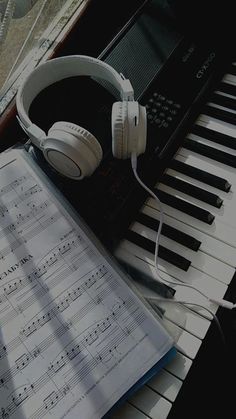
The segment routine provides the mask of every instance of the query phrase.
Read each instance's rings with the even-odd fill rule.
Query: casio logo
[[[202,78],[209,67],[214,59],[215,59],[216,54],[213,52],[211,52],[201,67],[196,74],[196,78],[200,79]]]

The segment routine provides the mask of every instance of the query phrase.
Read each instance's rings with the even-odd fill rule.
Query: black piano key
[[[208,106],[210,105],[206,105],[203,107],[202,114],[203,114],[207,115],[225,122],[228,123],[235,125],[236,125],[236,114],[229,112],[225,110],[214,107]]]
[[[229,192],[231,187],[231,184],[225,179],[221,178],[217,176],[204,171],[198,168],[189,165],[183,162],[173,159],[170,163],[169,167],[177,171],[195,179],[209,185],[214,187],[225,192]]]
[[[217,195],[207,191],[192,184],[176,178],[168,174],[164,174],[161,179],[161,182],[168,186],[169,186],[184,193],[197,199],[207,203],[217,208],[221,207],[223,203],[223,200]]]
[[[162,202],[191,216],[195,218],[208,224],[212,224],[214,220],[214,215],[210,213],[210,212],[203,209],[184,200],[171,195],[161,190],[157,190],[157,195],[161,201]]]
[[[236,86],[232,84],[224,82],[220,82],[218,87],[217,90],[221,91],[223,93],[230,94],[228,95],[235,96],[236,98]]]
[[[142,284],[151,289],[161,296],[165,298],[171,298],[175,295],[176,291],[174,288],[170,287],[170,285],[165,284],[159,281],[155,278],[155,279],[150,275],[150,276],[142,272],[137,268],[133,266],[126,264],[128,263],[121,262],[124,266],[127,272],[132,278],[135,281]]]
[[[194,125],[191,130],[192,133],[208,140],[236,150],[236,138],[232,137],[208,128],[198,125]]]
[[[231,97],[226,96],[222,95],[219,95],[219,93],[213,93],[208,100],[211,102],[215,103],[218,105],[223,106],[230,109],[236,110],[236,100]]]
[[[160,245],[159,244],[158,255],[159,257],[169,263],[185,271],[187,271],[190,265],[191,265],[191,261],[164,247]],[[148,239],[133,231],[129,230],[128,230],[124,238],[155,255],[155,246],[156,246],[155,242]]]
[[[163,223],[162,227],[161,234],[186,247],[192,250],[196,251],[200,248],[201,242],[193,237],[175,228],[170,226],[165,223]],[[145,226],[146,226],[155,231],[157,231],[159,226],[159,221],[143,213],[139,213],[136,217],[136,221],[137,221]]]
[[[236,166],[236,156],[230,155],[230,154],[214,148],[204,144],[198,142],[187,138],[183,142],[183,147],[184,147],[201,155],[203,155],[209,158],[235,168]]]
[[[218,91],[222,92],[223,94],[227,94],[236,97],[236,86],[230,83],[221,81],[223,82],[220,82],[216,89]]]

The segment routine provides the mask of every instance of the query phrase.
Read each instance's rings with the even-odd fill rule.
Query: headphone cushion
[[[74,123],[63,121],[59,121],[55,123],[54,123],[48,132],[48,136],[54,135],[55,131],[58,133],[58,130],[72,135],[76,137],[76,138],[84,143],[90,150],[94,155],[98,161],[98,165],[102,159],[103,154],[101,145],[100,144],[93,134],[92,134],[87,130]]]
[[[86,176],[90,176],[98,166],[102,159],[102,147],[95,137],[87,130],[75,124],[69,122],[61,121],[55,123],[48,132],[48,136],[44,142],[43,152],[46,159],[55,169],[65,176],[75,179],[81,179]]]
[[[128,149],[127,151],[128,143],[127,145],[128,136],[127,117],[128,107],[127,102],[114,102],[112,109],[112,148],[113,156],[120,159],[125,159],[127,155]]]
[[[128,159],[134,151],[137,155],[139,155],[145,152],[146,146],[146,108],[140,105],[135,101],[114,102],[112,109],[112,149],[114,157],[121,159]]]

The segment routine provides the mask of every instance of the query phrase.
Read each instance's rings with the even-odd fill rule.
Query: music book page
[[[124,273],[96,239],[85,224],[73,211],[69,204],[52,186],[43,173],[23,150],[12,149],[0,155],[0,398],[0,418],[26,419],[55,418],[71,418],[93,419],[100,418],[173,347],[173,340],[129,283]]]

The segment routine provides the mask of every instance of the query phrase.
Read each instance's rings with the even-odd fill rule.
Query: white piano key
[[[183,305],[179,304],[177,306],[180,314],[182,314],[182,318],[184,318],[184,326],[185,330],[197,337],[197,338],[202,339],[204,338],[207,332],[210,325],[210,320],[200,316],[199,313],[196,313]],[[157,302],[158,306],[159,306],[165,310],[164,318],[170,321],[178,326],[183,328],[183,320],[181,323],[181,315],[177,317],[173,309],[173,303],[175,307],[176,305],[172,302],[165,301],[161,302]]]
[[[215,93],[216,93],[222,96],[228,97],[234,99],[236,98],[235,96],[230,94],[217,89],[216,91],[215,89]]]
[[[159,373],[146,383],[147,386],[153,390],[157,392],[168,400],[173,403],[175,400],[180,390],[182,385],[182,381],[165,370],[163,368]]]
[[[223,110],[236,114],[236,110],[235,110],[231,108],[226,107],[212,102],[208,102],[207,105],[215,108]]]
[[[222,79],[223,82],[229,83],[233,85],[236,85],[236,77],[234,75],[230,74],[225,74]]]
[[[203,252],[212,256],[215,258],[220,260],[234,268],[235,266],[235,248],[232,247],[219,240],[216,239],[199,230],[176,219],[166,214],[164,216],[164,222],[169,225],[195,238],[201,242],[200,250]],[[141,211],[146,214],[155,219],[160,220],[160,214],[158,209],[151,208],[151,207],[144,205]],[[223,276],[221,280],[225,282]]]
[[[191,261],[191,266],[192,266],[223,282],[227,284],[230,283],[235,271],[233,268],[214,258],[201,252],[201,250],[195,252],[168,238],[162,235],[161,234],[160,243],[166,248],[182,256]],[[143,225],[138,222],[134,222],[130,227],[131,230],[155,242],[156,240],[157,233],[153,230]]]
[[[212,147],[217,150],[227,153],[233,156],[236,156],[236,150],[233,149],[207,139],[203,137],[201,137],[195,134],[189,133],[187,136],[187,138],[191,139],[201,144],[208,145],[206,146]],[[236,144],[236,140],[235,138],[235,142]]]
[[[152,390],[146,386],[136,392],[129,400],[130,403],[152,419],[166,419],[172,407],[172,403],[162,397],[156,392]]]
[[[163,368],[168,371],[174,375],[181,380],[185,379],[192,365],[192,360],[181,353],[177,351],[177,353],[173,359]]]
[[[163,191],[177,198],[183,199],[183,200],[201,208],[209,212],[215,216],[215,220],[213,222],[211,226],[214,227],[217,225],[219,229],[224,230],[224,235],[227,239],[229,244],[236,247],[236,224],[235,209],[231,206],[227,206],[222,205],[221,208],[216,208],[204,202],[172,188],[161,183],[158,184],[158,189]]]
[[[178,150],[178,154],[176,154],[175,159],[181,161],[190,165],[206,171],[210,173],[221,177],[227,180],[232,186],[232,191],[234,191],[236,184],[236,169],[219,162],[216,162],[208,157],[202,156],[197,153],[183,147]]]
[[[161,299],[159,302],[158,295],[154,291],[149,289],[143,285],[138,284],[137,286],[142,295],[146,298],[154,298],[154,302],[156,301],[157,306],[164,310],[162,321],[163,325],[168,329],[175,342],[178,340],[179,334],[179,330],[174,326],[177,326],[182,329],[184,329],[196,337],[200,339],[204,338],[210,325],[212,319],[204,317],[198,310],[194,311],[194,305],[192,310],[189,307],[179,303],[174,303],[174,302]]]
[[[149,419],[150,417],[146,415],[127,402],[126,403],[117,409],[110,417],[112,419]]]
[[[163,203],[162,202],[162,206],[164,213],[184,223],[202,231],[215,238],[222,241],[231,246],[236,247],[236,239],[235,230],[228,225],[222,222],[220,222],[218,218],[210,225],[197,219],[174,208]],[[149,198],[146,203],[146,205],[159,210],[157,202],[153,198]]]
[[[201,114],[194,123],[203,126],[210,129],[230,136],[236,138],[236,133],[235,126],[231,124],[221,121],[218,119],[202,114]]]
[[[182,329],[178,340],[175,345],[178,350],[185,355],[191,359],[192,359],[193,361],[197,354],[202,342],[202,340],[194,336],[190,333],[187,331],[183,330]]]

